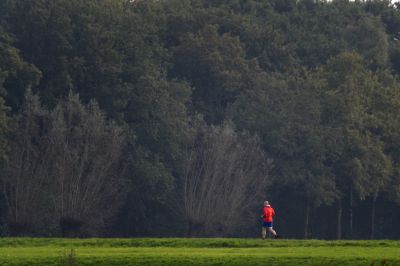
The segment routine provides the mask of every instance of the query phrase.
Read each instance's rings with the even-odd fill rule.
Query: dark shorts
[[[262,225],[262,227],[267,227],[265,228],[271,227],[272,229],[273,225],[273,222],[263,222]]]

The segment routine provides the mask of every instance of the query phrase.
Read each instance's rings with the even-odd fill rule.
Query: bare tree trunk
[[[371,215],[371,224],[370,239],[374,239],[375,235],[375,217],[376,207],[377,193],[374,193],[373,197],[372,198]]]
[[[342,216],[342,201],[340,198],[338,201],[338,205],[337,222],[337,238],[339,241],[342,237],[342,228],[341,224]]]
[[[353,237],[353,193],[352,189],[350,189],[349,204],[349,236],[351,240]]]
[[[307,197],[306,202],[305,216],[304,229],[304,239],[307,239],[308,237],[309,220],[310,209],[309,202],[308,198]]]
[[[119,177],[120,171],[119,161],[125,139],[123,129],[105,119],[104,115],[95,103],[90,103],[87,107],[81,104],[78,97],[71,94],[68,100],[57,105],[55,109],[49,113],[41,107],[39,97],[32,95],[29,91],[26,95],[26,100],[22,109],[23,110],[13,137],[10,142],[10,150],[9,159],[4,170],[7,177],[2,183],[8,212],[7,222],[14,225],[16,234],[32,226],[44,226],[48,228],[50,223],[62,218],[70,224],[77,220],[81,220],[90,226],[102,226],[108,218],[112,216],[116,209],[115,204],[119,204],[120,192],[124,191],[122,178]]]
[[[22,107],[20,115],[15,128],[12,133],[13,137],[11,138],[9,143],[10,149],[7,161],[2,169],[5,177],[2,183],[3,187],[5,203],[7,208],[7,217],[4,217],[10,228],[10,234],[21,235],[25,234],[27,228],[38,223],[42,218],[44,214],[39,212],[44,209],[41,201],[43,198],[40,192],[44,190],[46,175],[45,171],[48,152],[42,126],[37,122],[43,118],[43,113],[38,98],[32,95],[29,89],[25,95],[25,101]]]
[[[82,105],[77,95],[70,94],[68,100],[59,104],[50,114],[52,123],[49,129],[48,137],[54,154],[53,158],[55,162],[51,174],[55,181],[52,185],[52,190],[54,201],[54,206],[56,218],[67,235],[79,235],[80,226],[84,224],[93,228],[101,228],[107,219],[112,216],[115,210],[110,203],[119,204],[120,194],[123,190],[123,181],[119,176],[118,164],[120,157],[124,140],[124,135],[121,128],[106,120],[101,111],[96,104],[91,103],[87,106]]]
[[[236,132],[229,124],[219,126],[211,126],[203,125],[197,127],[193,143],[188,150],[187,161],[185,162],[183,207],[188,220],[188,236],[211,235],[228,235],[236,232],[236,228],[250,219],[246,212],[256,204],[262,202],[261,194],[267,185],[268,178],[266,174],[268,170],[267,159],[261,149],[257,138]]]

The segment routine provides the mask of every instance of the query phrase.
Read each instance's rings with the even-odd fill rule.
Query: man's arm
[[[265,209],[263,209],[263,212],[261,216],[259,217],[264,218],[265,216]]]

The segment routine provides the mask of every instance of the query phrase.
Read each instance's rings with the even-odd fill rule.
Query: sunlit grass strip
[[[62,265],[71,247],[74,251],[76,265],[346,265],[400,265],[400,250],[398,241],[318,241],[272,240],[266,241],[242,239],[87,239],[83,240],[71,239],[1,239],[2,246],[0,250],[0,265]],[[238,245],[233,247],[221,247],[222,243],[233,245]],[[166,243],[171,245],[175,243],[178,247],[165,247]],[[262,247],[249,247],[260,243]],[[9,246],[3,245],[8,242],[14,244]],[[143,245],[133,247],[128,245],[139,244]]]

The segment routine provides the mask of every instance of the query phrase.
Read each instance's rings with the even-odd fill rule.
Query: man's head
[[[264,201],[264,206],[270,206],[270,205],[268,201]]]

